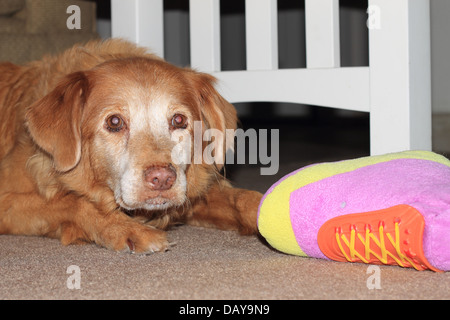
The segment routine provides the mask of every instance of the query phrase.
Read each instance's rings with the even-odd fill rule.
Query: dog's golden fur
[[[6,63],[0,63],[0,234],[40,235],[61,239],[63,244],[90,242],[118,251],[147,252],[167,250],[168,244],[164,230],[174,222],[239,231],[245,234],[256,233],[256,212],[262,194],[252,191],[234,188],[219,174],[221,163],[176,165],[170,161],[174,142],[167,138],[176,131],[192,138],[194,121],[202,121],[203,129],[212,128],[222,131],[236,128],[236,113],[232,105],[225,101],[214,88],[214,80],[210,75],[176,67],[132,44],[121,40],[110,40],[103,42],[93,42],[70,49],[58,56],[50,57],[22,66]],[[154,185],[151,179],[163,176],[168,185]],[[173,118],[182,123],[182,127],[169,121],[173,113]]]

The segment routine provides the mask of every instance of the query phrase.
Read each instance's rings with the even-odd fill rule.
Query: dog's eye
[[[117,132],[123,129],[125,123],[121,116],[117,115],[110,115],[106,120],[106,125],[107,129],[113,132]]]
[[[185,129],[187,126],[187,117],[181,114],[175,114],[172,118],[171,123],[172,127],[176,129]]]

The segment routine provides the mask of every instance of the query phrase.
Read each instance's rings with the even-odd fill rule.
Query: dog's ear
[[[83,109],[89,90],[89,84],[86,75],[82,72],[76,72],[65,77],[56,87],[56,88],[31,106],[28,110],[26,116],[26,123],[30,134],[36,144],[45,151],[52,156],[56,170],[63,172],[68,171],[75,167],[79,162],[81,155],[81,122]]]
[[[237,116],[235,107],[227,101],[219,94],[215,88],[216,80],[214,77],[208,74],[191,71],[191,80],[194,86],[200,106],[200,111],[202,116],[202,120],[205,124],[207,129],[214,129],[218,130],[223,134],[214,137],[221,136],[221,141],[215,141],[220,143],[223,147],[220,155],[216,153],[215,156],[215,164],[219,170],[223,167],[227,150],[231,150],[234,149],[234,131],[237,127]],[[227,136],[226,129],[232,129],[232,136]]]

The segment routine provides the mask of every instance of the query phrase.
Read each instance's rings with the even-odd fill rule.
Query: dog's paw
[[[107,231],[102,233],[100,244],[106,247],[116,251],[133,253],[148,254],[156,252],[163,252],[168,250],[169,246],[166,236],[166,232],[157,229],[149,226],[134,222],[130,222],[123,225],[114,225]]]
[[[142,226],[142,230],[134,230],[127,236],[126,242],[128,249],[124,250],[133,253],[140,253],[147,254],[157,252],[164,252],[168,250],[169,246],[166,236],[166,232],[146,226]]]

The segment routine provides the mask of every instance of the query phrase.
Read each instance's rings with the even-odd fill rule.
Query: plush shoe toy
[[[268,190],[261,201],[258,214],[258,227],[261,234],[276,249],[289,254],[341,261],[396,265],[423,270],[446,271],[450,270],[450,161],[444,157],[434,153],[425,151],[407,151],[399,153],[368,157],[331,163],[324,163],[307,166],[291,173],[281,179]]]

